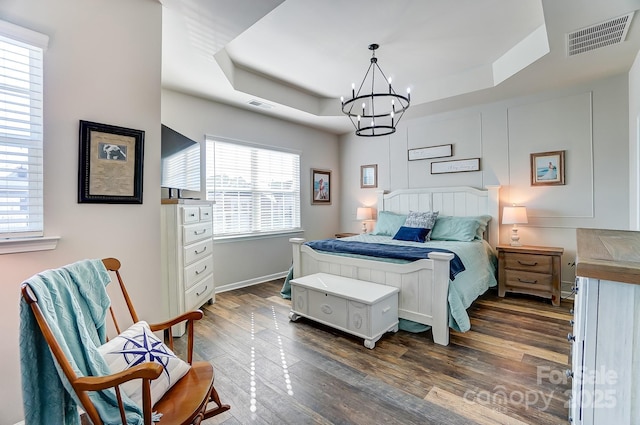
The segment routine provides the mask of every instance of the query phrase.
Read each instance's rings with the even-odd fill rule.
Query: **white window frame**
[[[214,239],[218,241],[229,240],[241,238],[269,237],[302,232],[301,224],[301,199],[300,174],[301,152],[284,148],[258,144],[215,136],[207,135],[205,139],[205,149],[206,179],[204,188],[207,200],[214,201],[215,192],[220,192],[220,188],[215,184],[215,146],[216,142],[224,143],[230,145],[235,145],[244,149],[261,150],[273,153],[282,153],[286,155],[293,155],[297,157],[297,162],[294,166],[294,182],[290,191],[282,190],[273,192],[279,194],[284,192],[293,193],[292,205],[293,211],[293,217],[289,227],[273,230],[264,230],[259,227],[260,222],[259,213],[251,216],[251,230],[235,231],[221,231],[220,219],[216,220],[216,216],[222,213],[216,209],[223,206],[219,204],[214,204]],[[256,182],[252,180],[252,187],[246,191],[252,194],[252,204],[258,205],[255,196],[264,195],[264,186],[258,188]],[[252,177],[257,171],[252,167],[251,171]],[[253,205],[251,209],[252,213],[258,210]]]
[[[21,116],[12,115],[8,108],[4,114],[0,109],[0,144],[4,142],[6,147],[10,145],[28,149],[34,149],[34,156],[29,155],[29,165],[39,172],[29,175],[28,186],[30,190],[28,211],[33,211],[32,205],[36,206],[35,220],[29,217],[29,224],[22,229],[4,226],[0,227],[0,254],[55,249],[59,237],[43,237],[44,231],[44,214],[42,181],[43,177],[42,167],[43,135],[43,83],[44,53],[48,46],[49,36],[0,20],[0,35],[3,41],[11,45],[29,49],[33,62],[28,63],[30,67],[37,66],[29,71],[31,76],[36,76],[35,80],[29,79],[29,98],[29,120],[16,124],[11,123],[12,119],[20,120]],[[1,129],[24,124],[30,133],[29,137]],[[14,93],[15,85],[8,84],[5,91],[2,86],[3,81],[0,76],[0,96],[4,93],[10,96]],[[6,75],[10,75],[10,72],[4,73],[0,59],[0,75]],[[7,97],[7,102],[11,102],[11,97]]]

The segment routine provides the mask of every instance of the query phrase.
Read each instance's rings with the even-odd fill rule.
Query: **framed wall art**
[[[531,166],[531,186],[552,185],[565,185],[565,150],[562,151],[556,151],[536,153],[530,154]]]
[[[431,174],[455,173],[459,172],[463,172],[480,171],[480,158],[472,158],[470,159],[466,159],[446,161],[432,162],[431,165]]]
[[[361,166],[360,181],[360,188],[377,188],[377,164],[372,165],[365,165]]]
[[[144,131],[80,120],[79,137],[78,203],[142,204]]]
[[[445,157],[451,157],[453,154],[452,148],[452,144],[447,144],[445,145],[435,146],[429,147],[410,149],[408,151],[408,160],[410,161],[426,159]]]
[[[327,170],[311,169],[311,182],[312,204],[331,204],[331,171]]]

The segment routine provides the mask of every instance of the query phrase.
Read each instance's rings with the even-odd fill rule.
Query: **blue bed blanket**
[[[442,252],[454,254],[454,258],[450,262],[450,279],[454,280],[456,275],[465,270],[465,266],[458,255],[450,250],[431,246],[429,247],[398,245],[365,242],[340,239],[324,239],[305,242],[305,244],[317,251],[321,251],[335,253],[361,255],[372,257],[397,259],[411,261],[415,261],[421,259],[427,259],[430,252]]]

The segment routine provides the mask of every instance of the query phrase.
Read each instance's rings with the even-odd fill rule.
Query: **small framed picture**
[[[377,188],[377,163],[372,165],[365,165],[361,166],[360,181],[361,188]]]
[[[565,185],[565,150],[562,151],[558,151],[535,153],[530,154],[531,166],[531,186],[552,185]]]
[[[143,160],[144,131],[120,127],[81,120],[79,126],[79,160],[78,183],[78,203],[142,204]]]
[[[331,204],[331,171],[327,170],[312,169],[311,172],[312,173],[311,180],[312,204]]]

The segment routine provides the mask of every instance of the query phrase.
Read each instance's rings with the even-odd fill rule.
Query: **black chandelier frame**
[[[349,117],[356,131],[356,135],[366,137],[374,137],[392,134],[396,131],[396,127],[403,115],[410,105],[410,92],[405,96],[396,93],[391,84],[391,80],[387,78],[377,62],[375,51],[379,48],[379,44],[372,44],[368,47],[372,52],[370,64],[356,93],[355,86],[352,86],[352,98],[347,100],[341,99],[343,113]],[[376,70],[388,84],[388,92],[375,92]],[[371,93],[360,94],[370,75]],[[379,109],[385,104],[389,106],[382,111]],[[365,120],[370,122],[370,125],[364,124]],[[362,108],[358,109],[358,104],[362,104]],[[367,101],[370,106],[366,108]]]

